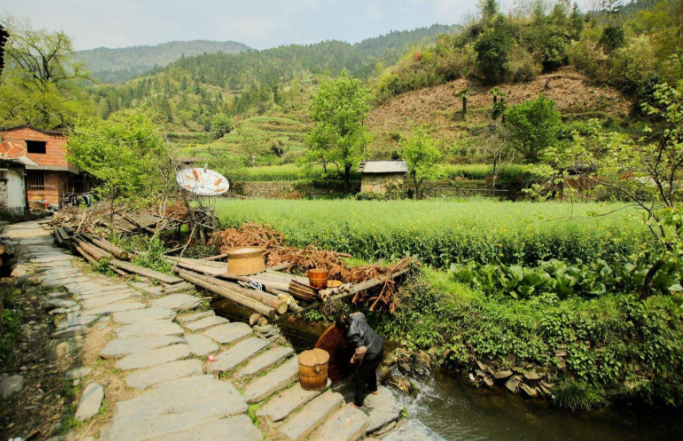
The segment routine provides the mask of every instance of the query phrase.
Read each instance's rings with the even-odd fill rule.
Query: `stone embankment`
[[[14,276],[32,278],[46,288],[40,307],[48,308],[56,323],[50,346],[53,357],[71,365],[64,378],[78,388],[74,414],[63,416],[74,421],[68,434],[50,438],[56,440],[141,441],[150,440],[279,440],[351,440],[368,439],[429,441],[442,439],[416,420],[399,420],[402,408],[388,388],[381,388],[379,394],[369,396],[365,409],[359,410],[346,405],[346,397],[328,388],[318,392],[303,391],[298,382],[298,364],[294,351],[272,325],[252,327],[216,316],[202,297],[194,291],[166,294],[163,287],[144,281],[135,282],[93,273],[89,266],[67,251],[54,246],[49,232],[36,221],[8,226],[3,233],[18,245],[19,264],[14,267]],[[0,390],[8,395],[24,388],[22,375],[11,375],[0,382]]]

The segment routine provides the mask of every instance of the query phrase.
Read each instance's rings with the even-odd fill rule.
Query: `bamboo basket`
[[[325,351],[321,349],[312,349],[301,353],[298,358],[299,364],[299,378],[302,389],[309,391],[318,391],[326,388],[328,377],[328,372],[329,354]]]
[[[241,247],[231,249],[226,253],[228,257],[227,272],[231,275],[238,276],[251,275],[263,272],[266,270],[264,255],[265,249],[258,247]]]

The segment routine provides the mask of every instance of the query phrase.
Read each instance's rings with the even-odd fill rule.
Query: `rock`
[[[99,354],[103,358],[114,358],[136,353],[148,351],[154,349],[168,346],[174,344],[182,343],[186,340],[182,338],[174,336],[152,336],[148,337],[113,340],[109,342]]]
[[[409,380],[404,377],[396,375],[392,373],[389,377],[388,383],[396,387],[400,390],[405,394],[410,393],[411,387]]]
[[[379,384],[380,383],[385,383],[390,375],[390,371],[389,367],[382,365],[381,364],[377,371],[377,376]]]
[[[267,374],[252,381],[245,389],[244,393],[248,403],[254,403],[259,402],[266,398],[272,394],[287,386],[298,379],[298,359],[294,357],[275,369],[271,371]]]
[[[370,420],[367,429],[367,433],[371,433],[394,421],[398,420],[403,407],[394,397],[389,389],[385,387],[379,387],[377,395],[370,394],[366,397],[364,409],[369,416]]]
[[[116,367],[122,370],[129,370],[145,368],[183,359],[189,357],[190,353],[188,344],[176,344],[166,347],[152,350],[144,352],[140,352],[128,355],[117,362]]]
[[[430,356],[425,352],[421,350],[414,354],[415,358],[421,363],[425,366],[428,367],[430,366],[432,360]]]
[[[184,325],[186,328],[192,331],[196,331],[206,329],[218,325],[225,324],[229,322],[228,320],[222,317],[216,316],[210,316]]]
[[[129,400],[117,403],[115,409],[112,423],[106,435],[106,441],[142,441],[156,439],[165,439],[175,432],[203,427],[209,422],[230,416],[247,413],[247,404],[230,382],[217,380],[210,376],[194,376],[162,384],[146,393]],[[175,363],[185,363],[198,360],[189,360]],[[197,440],[200,438],[183,438]]]
[[[157,299],[152,302],[152,306],[164,309],[171,309],[177,311],[191,310],[200,306],[202,302],[201,298],[187,294],[172,294]]]
[[[58,331],[53,334],[53,337],[57,339],[66,339],[84,335],[90,332],[92,330],[86,326],[74,326]]]
[[[59,298],[52,298],[45,303],[45,309],[49,309],[62,308],[66,309],[77,305],[76,301],[67,300]]]
[[[92,370],[92,368],[88,367],[80,367],[82,368],[77,368],[67,371],[66,375],[66,379],[79,379],[84,377],[88,375]]]
[[[236,344],[228,349],[217,355],[215,361],[207,366],[207,372],[212,372],[229,371],[241,363],[252,357],[255,354],[266,347],[269,343],[263,339],[252,337]]]
[[[539,380],[543,377],[536,372],[537,371],[531,370],[524,370],[523,374],[525,379],[531,381],[535,381]]]
[[[292,415],[279,427],[278,431],[292,441],[296,441],[304,438],[326,419],[335,412],[339,410],[344,403],[344,397],[340,394],[327,391],[317,397],[307,404],[298,412]]]
[[[128,386],[137,389],[144,389],[152,385],[158,384],[191,376],[201,375],[203,373],[202,369],[202,365],[200,361],[195,359],[186,360],[171,362],[135,372],[131,374],[125,379]]]
[[[505,386],[510,392],[517,393],[519,385],[521,381],[521,377],[519,375],[516,375],[512,376],[506,381]]]
[[[326,420],[321,426],[316,429],[309,439],[311,441],[355,441],[359,439],[363,436],[371,419],[362,411],[351,406],[345,406],[335,413]]]
[[[239,371],[238,376],[240,378],[247,378],[258,374],[270,368],[279,362],[290,356],[295,351],[291,348],[278,346],[264,353],[253,359],[243,368]]]
[[[59,361],[64,360],[68,358],[77,350],[79,346],[77,343],[65,341],[60,343],[54,344],[52,341],[49,345],[48,354],[48,358],[53,361]]]
[[[97,308],[117,303],[123,300],[129,299],[133,297],[137,297],[139,293],[130,292],[128,293],[113,294],[106,296],[100,296],[92,298],[88,298],[82,301],[82,305],[84,309],[90,309]]]
[[[381,439],[384,441],[445,441],[445,439],[435,433],[422,423],[414,419],[410,419],[405,424],[401,425],[394,430],[390,432]]]
[[[245,323],[237,322],[212,327],[203,334],[222,344],[226,344],[232,342],[252,333],[251,327]]]
[[[206,336],[199,334],[187,334],[184,338],[189,345],[191,353],[197,356],[204,356],[212,353],[218,350],[218,345]]]
[[[304,405],[323,392],[328,388],[318,391],[307,391],[302,388],[298,382],[291,387],[285,390],[281,391],[270,399],[264,406],[257,411],[257,415],[266,417],[272,422],[277,422],[283,420],[293,412]],[[328,380],[327,387],[331,385],[330,379]]]
[[[16,375],[8,376],[5,374],[0,379],[0,395],[6,398],[20,391],[23,387],[24,381],[24,377],[21,375]]]
[[[90,383],[85,389],[81,398],[74,418],[79,421],[83,421],[97,414],[99,411],[101,403],[104,397],[104,388],[100,385],[96,383]]]
[[[560,348],[558,347],[555,351],[555,357],[567,357],[567,355],[566,348]]]
[[[534,398],[538,396],[538,392],[535,388],[528,385],[524,383],[520,383],[520,388],[523,393],[530,398]]]
[[[177,335],[179,336],[184,334],[182,328],[178,325],[169,321],[155,321],[151,322],[127,325],[114,330],[119,338],[128,338],[154,336],[173,335]]]
[[[83,313],[95,315],[106,315],[113,314],[118,312],[142,309],[146,307],[143,303],[137,302],[121,302],[87,310]]]
[[[215,316],[215,312],[212,310],[210,311],[200,312],[182,316],[179,316],[178,319],[181,323],[189,323],[206,317]]]
[[[175,319],[177,314],[174,310],[151,307],[146,309],[120,312],[113,314],[113,318],[116,323],[123,324],[133,324],[144,323],[152,321],[167,320],[171,321]]]
[[[502,371],[498,371],[493,374],[494,379],[499,380],[504,380],[512,376],[513,372],[510,370],[504,370]]]
[[[255,331],[262,334],[266,334],[274,330],[275,329],[274,325],[268,325],[260,326],[258,325],[253,327],[254,331]]]
[[[56,325],[58,329],[63,329],[75,326],[85,326],[99,319],[99,316],[89,315],[81,315],[83,316],[75,315],[77,316],[67,317],[67,320],[62,321]]]
[[[60,314],[68,314],[77,312],[81,310],[83,308],[79,305],[78,305],[68,308],[59,308],[51,310],[49,313],[52,316]]]
[[[167,435],[163,437],[163,441],[193,441],[212,440],[217,441],[221,440],[250,441],[262,441],[264,438],[259,429],[255,426],[247,415],[242,415],[209,422],[192,428],[188,430],[182,431]]]

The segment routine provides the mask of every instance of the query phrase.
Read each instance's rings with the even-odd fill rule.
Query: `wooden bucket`
[[[313,288],[317,290],[324,289],[327,287],[327,283],[329,275],[329,271],[326,269],[319,269],[317,268],[308,270],[307,275],[309,281],[309,285]]]
[[[226,253],[228,257],[227,272],[231,275],[240,276],[257,274],[266,270],[264,255],[265,249],[258,247],[240,247],[231,249]]]
[[[328,372],[329,354],[325,351],[321,349],[312,349],[301,353],[298,358],[299,362],[299,378],[301,387],[305,390],[310,391],[318,391],[325,388],[328,380]]]

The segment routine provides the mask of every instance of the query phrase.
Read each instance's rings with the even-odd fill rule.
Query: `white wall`
[[[7,209],[12,212],[23,213],[26,206],[25,187],[25,183],[23,173],[20,169],[11,169],[8,171],[4,171],[0,172],[3,179],[7,179]]]

